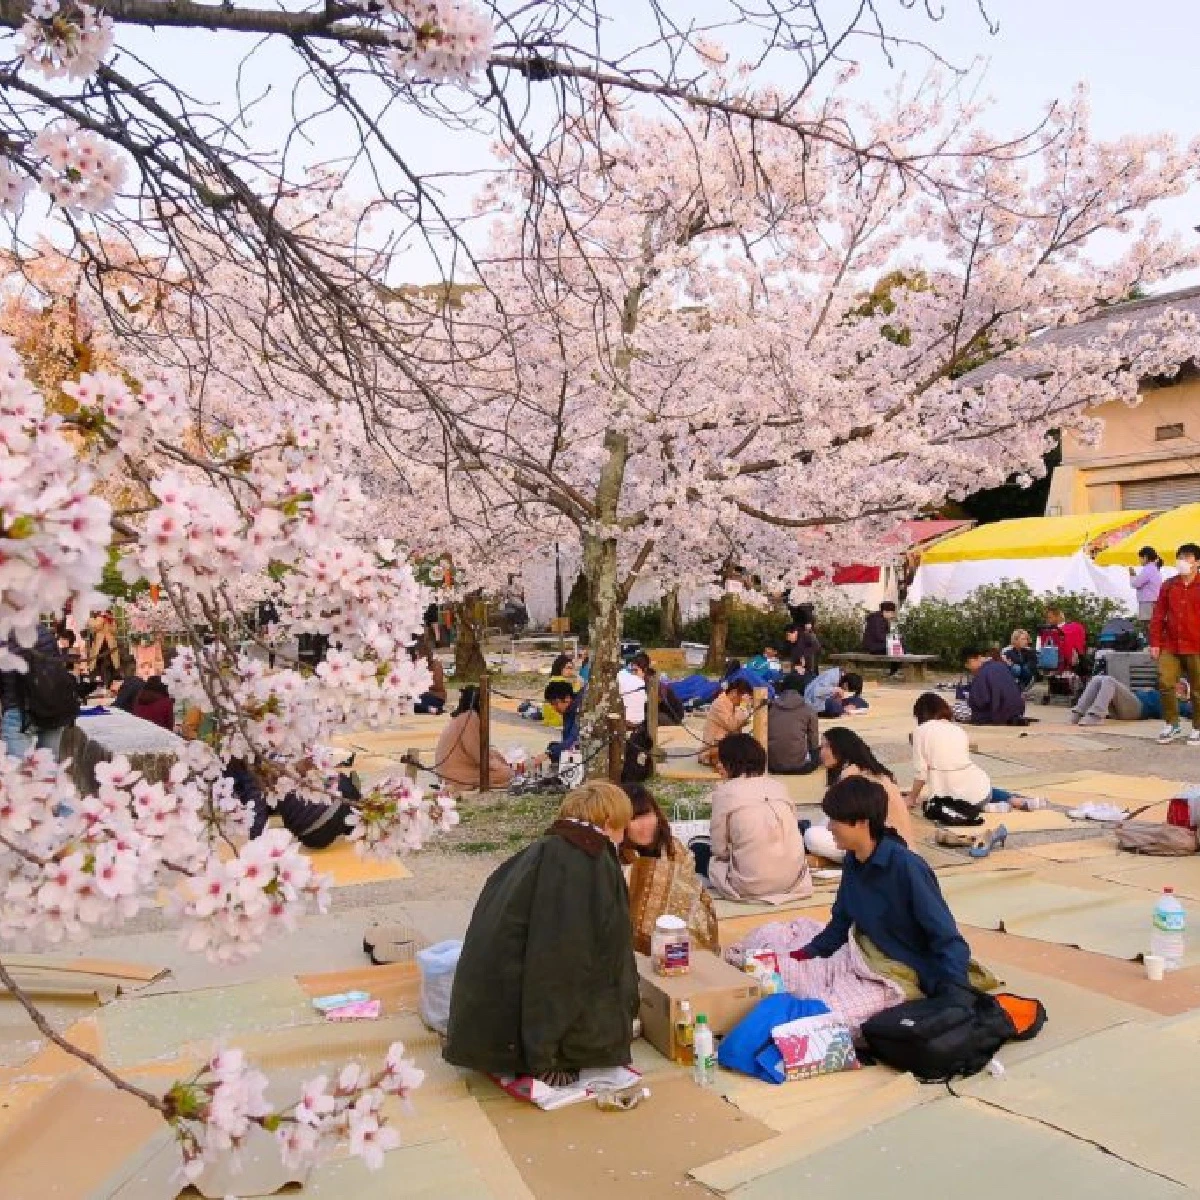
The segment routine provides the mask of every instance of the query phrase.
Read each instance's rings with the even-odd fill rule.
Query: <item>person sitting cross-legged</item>
[[[582,1069],[629,1065],[634,1021],[639,1005],[638,976],[634,957],[628,893],[617,851],[633,818],[630,799],[618,786],[604,781],[590,781],[566,795],[557,818],[544,835],[501,865],[486,882],[474,908],[454,977],[443,1056],[450,1064],[493,1074],[536,1077],[554,1086],[574,1082]]]
[[[702,735],[703,746],[698,755],[698,760],[702,765],[716,766],[718,761],[718,746],[722,739],[728,735],[741,732],[750,718],[753,689],[745,679],[734,678],[714,700],[707,715]]]
[[[808,774],[819,767],[819,745],[820,737],[817,713],[803,699],[804,682],[800,675],[793,671],[783,677],[778,686],[777,695],[768,708],[768,766],[771,774]]]
[[[811,895],[812,885],[793,803],[782,783],[766,776],[766,752],[750,734],[738,733],[725,737],[718,745],[718,770],[724,780],[712,793],[710,839],[693,839],[690,846],[696,858],[698,874],[706,875],[715,894],[730,899],[781,903]]]
[[[826,784],[830,789],[844,778],[860,776],[870,779],[883,787],[888,798],[887,824],[908,843],[912,837],[911,818],[906,800],[891,771],[877,759],[870,747],[858,733],[846,727],[835,726],[826,730],[819,743],[819,760],[826,769]],[[804,832],[805,847],[811,853],[836,862],[841,861],[843,853],[834,840],[827,825],[819,821],[811,824]]]

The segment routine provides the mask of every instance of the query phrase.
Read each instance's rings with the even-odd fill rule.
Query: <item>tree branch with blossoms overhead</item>
[[[273,829],[247,842],[248,815],[222,768],[234,756],[258,766],[270,797],[292,791],[329,803],[339,801],[332,736],[351,721],[386,725],[405,711],[428,677],[406,650],[420,625],[424,594],[389,544],[365,544],[355,533],[361,496],[352,478],[322,462],[317,446],[332,428],[319,422],[220,432],[221,453],[209,475],[186,394],[164,376],[143,378],[87,373],[63,385],[72,407],[73,442],[27,380],[12,344],[0,339],[0,653],[6,670],[26,667],[8,639],[30,646],[41,614],[101,604],[96,592],[112,535],[109,505],[93,494],[94,472],[158,460],[172,439],[188,447],[188,468],[134,473],[154,502],[127,520],[134,539],[123,548],[123,566],[130,577],[156,579],[177,614],[187,642],[167,673],[177,697],[200,703],[214,718],[211,741],[189,743],[165,782],[149,783],[120,758],[96,766],[97,791],[82,796],[46,750],[0,760],[0,962],[4,947],[78,939],[97,929],[118,927],[155,902],[164,889],[185,945],[222,963],[253,954],[274,931],[293,929],[303,908],[327,906],[325,882],[288,832]],[[379,1117],[383,1094],[410,1090],[421,1077],[397,1048],[382,1074],[344,1073],[320,1118],[311,1104],[280,1114],[264,1108],[258,1076],[230,1052],[217,1057],[203,1074],[157,1097],[132,1087],[176,1129],[190,1174],[201,1170],[206,1156],[237,1148],[253,1124],[277,1131],[283,1153],[294,1156],[346,1137],[372,1162],[397,1138]],[[411,849],[458,819],[448,798],[424,796],[409,780],[382,779],[355,802],[351,839],[364,853],[386,857]],[[288,626],[333,637],[335,648],[317,673],[269,668],[230,634],[245,621],[228,581],[256,576],[268,580]],[[2,977],[34,1017],[37,1007],[7,973]],[[115,1073],[81,1052],[77,1056],[115,1083]],[[219,633],[207,645],[205,626]]]

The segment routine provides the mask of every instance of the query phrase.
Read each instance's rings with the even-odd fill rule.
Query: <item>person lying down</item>
[[[471,918],[454,979],[444,1057],[449,1063],[491,1074],[535,1077],[554,1087],[576,1082],[582,1069],[628,1066],[639,995],[626,881],[616,852],[633,817],[630,799],[622,789],[605,781],[591,781],[567,794],[556,820],[542,837],[497,868],[483,888]]]

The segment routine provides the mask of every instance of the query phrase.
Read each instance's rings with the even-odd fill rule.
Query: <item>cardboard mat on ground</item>
[[[873,1070],[887,1077],[883,1084],[819,1112],[813,1112],[808,1119],[767,1140],[737,1152],[712,1159],[690,1171],[692,1177],[714,1192],[728,1194],[752,1181],[782,1169],[914,1106],[931,1102],[939,1093],[920,1084],[911,1075],[901,1075],[879,1068]],[[802,1085],[812,1080],[782,1085],[781,1089]],[[822,1193],[802,1189],[800,1194],[817,1196]]]
[[[1164,887],[1171,886],[1180,897],[1200,901],[1200,854],[1189,857],[1179,857],[1139,860],[1129,854],[1125,856],[1123,865],[1115,869],[1105,869],[1098,877],[1111,882],[1155,893],[1161,892]]]
[[[1184,1200],[1188,1193],[1177,1184],[1123,1162],[1102,1150],[1042,1125],[966,1100],[944,1097],[862,1130],[837,1144],[724,1193],[739,1200],[794,1200],[799,1195],[834,1199],[909,1194],[902,1181],[912,1181],[912,1194],[935,1196],[969,1195],[972,1200],[1012,1200],[1013,1196],[1135,1197],[1139,1200]]]
[[[1146,895],[1097,880],[1095,890],[1047,882],[1030,872],[1010,871],[978,876],[954,875],[943,878],[941,887],[959,924],[996,929],[1131,960],[1145,952],[1149,944],[1151,903]],[[1189,966],[1200,964],[1200,944],[1194,938],[1185,954],[1184,963]]]
[[[1142,965],[1072,947],[996,931],[971,928],[964,930],[975,956],[1003,979],[1022,977],[1012,971],[1013,967],[1036,974],[1039,988],[1042,980],[1064,981],[1090,994],[1123,1002],[1131,1006],[1162,1015],[1180,1014],[1200,1006],[1200,966],[1169,973],[1162,983],[1148,981]],[[1051,1042],[1057,1040],[1057,1027],[1064,1015],[1056,1012],[1047,1028]],[[1045,1031],[1030,1046],[1045,1045]],[[1078,998],[1072,998],[1072,1007],[1078,1007]]]
[[[1167,800],[1177,795],[1185,784],[1177,780],[1171,780],[1153,776],[1136,776],[1097,772],[1089,772],[1073,780],[1057,784],[1055,791],[1076,794],[1086,799],[1100,797],[1119,799],[1134,805],[1152,803]]]
[[[1115,838],[1105,835],[1077,841],[1052,842],[1024,848],[1027,853],[1039,859],[1057,863],[1067,863],[1112,858],[1118,854]]]
[[[71,998],[86,999],[98,1004],[106,1003],[120,995],[137,991],[165,977],[169,973],[166,969],[98,959],[55,959],[42,955],[6,955],[4,961],[6,968],[24,992],[38,998]],[[0,984],[0,996],[6,995],[8,989]]]
[[[599,1112],[593,1104],[580,1104],[548,1113],[513,1099],[493,1086],[493,1095],[483,1097],[483,1108],[530,1191],[539,1198],[569,1197],[573,1200],[661,1200],[666,1196],[702,1194],[686,1177],[690,1167],[713,1156],[723,1156],[771,1138],[774,1131],[725,1102],[714,1090],[698,1088],[686,1072],[679,1070],[654,1076],[650,1082],[652,1095],[631,1112],[614,1117]]]
[[[315,870],[330,876],[334,887],[394,881],[409,878],[411,873],[402,863],[394,859],[383,861],[360,856],[354,844],[344,839],[340,839],[330,847],[319,850],[304,849],[303,853],[310,859]]]
[[[118,1068],[176,1055],[191,1044],[204,1054],[216,1043],[257,1030],[275,1030],[322,1021],[303,989],[290,977],[275,977],[235,986],[123,998],[99,1010],[98,1017],[105,1061]]]
[[[1055,1127],[1140,1167],[1189,1188],[1200,1189],[1200,1156],[1197,1152],[1195,1122],[1196,1065],[1200,1060],[1200,1028],[1181,1025],[1170,1031],[1153,1025],[1129,1023],[1101,1031],[1015,1066],[1001,1081],[981,1076],[965,1082],[961,1090],[991,1105]],[[1142,1196],[1143,1192],[1126,1189],[1104,1194]],[[1065,1194],[1085,1194],[1077,1185]]]

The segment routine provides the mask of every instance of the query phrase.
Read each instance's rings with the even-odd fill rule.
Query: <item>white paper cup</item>
[[[1146,954],[1143,959],[1148,980],[1155,981],[1162,981],[1164,977],[1165,965],[1165,960],[1162,956],[1150,954]]]

